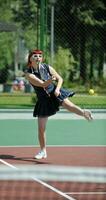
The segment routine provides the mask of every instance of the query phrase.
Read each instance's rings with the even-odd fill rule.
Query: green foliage
[[[30,50],[35,49],[35,48],[37,45],[37,36],[36,38],[37,33],[36,30],[35,30],[30,27],[28,27],[26,32],[25,30],[24,38],[26,42],[26,47]]]
[[[1,22],[5,21],[6,22],[10,22],[13,16],[13,14],[10,8],[11,2],[14,0],[8,0],[10,1],[6,0],[3,0],[5,1],[0,0],[0,20]]]
[[[19,94],[20,93],[14,94],[7,94],[5,93],[0,95],[0,108],[33,108],[35,104],[37,99],[36,98],[35,94],[26,94],[22,95],[21,93]],[[72,98],[70,100],[77,105],[78,105],[85,108],[87,107],[88,108],[98,108],[103,109],[101,108],[106,108],[106,96],[102,95],[103,96],[100,96],[96,94],[93,96],[92,96],[88,94],[89,95],[76,95]]]
[[[73,78],[71,75],[73,71],[77,71],[78,64],[76,60],[80,63],[79,59],[81,56],[85,59],[80,58],[87,63],[87,77],[89,77],[89,71],[91,63],[94,63],[94,68],[99,69],[100,58],[99,54],[101,47],[103,49],[101,54],[104,54],[105,44],[105,40],[106,10],[104,0],[82,0],[78,1],[60,0],[56,1],[57,6],[55,6],[55,21],[54,25],[56,46],[57,52],[55,56],[54,66],[58,72],[59,72],[67,83],[70,78],[71,82]],[[18,49],[19,40],[24,41],[25,49],[27,52],[31,49],[38,47],[39,42],[40,26],[39,22],[40,16],[40,1],[34,0],[0,0],[0,21],[3,22],[12,23],[16,25],[18,29],[18,33],[6,32],[0,32],[0,69],[4,71],[4,70],[8,65],[10,70],[14,70],[14,63],[15,53],[16,48]],[[50,21],[49,16],[45,16],[47,17],[47,23],[45,41],[45,49],[46,55],[50,53],[46,51],[47,45],[49,50],[50,38]],[[85,52],[81,55],[80,47],[85,45],[80,37],[82,32],[82,39],[84,34],[81,30],[86,27],[88,28],[85,31],[86,36]],[[47,11],[51,12],[50,6],[47,0],[48,4]],[[95,38],[94,45],[93,44],[92,37]],[[70,53],[69,49],[71,49],[71,53]],[[93,49],[91,53],[91,48]],[[91,47],[94,46],[94,48]],[[25,65],[25,63],[22,64]]]
[[[11,64],[13,60],[12,50],[13,48],[13,35],[12,33],[0,32],[0,69],[5,68],[6,66]],[[5,1],[0,0],[0,21],[3,22],[10,22],[11,19],[13,15],[11,11],[11,9],[9,9],[10,3],[9,1],[3,0]]]
[[[71,52],[70,53],[69,49],[64,49],[61,47],[59,47],[57,52],[55,56],[54,67],[59,74],[63,77],[65,81],[64,80],[64,84],[68,84],[67,83],[69,80],[70,72],[73,71],[76,64],[76,61],[75,61],[73,56]]]
[[[4,68],[6,65],[10,65],[13,61],[13,51],[14,47],[13,34],[11,33],[7,33],[4,32],[0,33],[0,47],[3,47],[1,48],[0,49],[0,69]],[[5,37],[5,41],[4,39]]]
[[[12,3],[12,10],[14,15],[13,17],[14,21],[18,22],[16,23],[21,23],[21,25],[22,29],[27,30],[27,27],[32,26],[30,27],[35,28],[35,26],[37,23],[37,18],[35,18],[35,17],[37,10],[37,4],[32,0],[24,0],[20,1],[16,0],[16,1]]]
[[[24,46],[25,50],[34,49],[37,43],[37,30],[36,32],[37,26],[36,28],[37,20],[36,15],[37,9],[37,5],[34,0],[25,0],[21,1],[17,0],[16,1],[12,0],[3,0],[5,1],[0,0],[0,22],[10,23],[15,24],[17,27],[18,32],[0,32],[0,70],[5,71],[4,69],[8,66],[12,70],[14,69],[15,61],[15,57],[18,56],[16,59],[18,58],[18,62],[20,65],[20,57],[23,53],[22,51],[23,51],[22,47],[18,46],[20,45],[19,43],[20,41],[24,41]],[[3,79],[0,75],[0,82],[3,82],[4,78]],[[19,52],[17,51],[21,49],[21,52]],[[5,82],[8,77],[6,78],[5,76]]]

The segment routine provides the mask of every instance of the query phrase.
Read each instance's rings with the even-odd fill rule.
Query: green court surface
[[[95,120],[91,122],[89,122],[85,120],[71,120],[51,119],[53,120],[48,120],[46,134],[47,132],[47,145],[106,145],[106,136],[105,132],[106,128],[106,121],[105,119],[99,120]],[[14,146],[18,145],[22,146],[27,145],[38,145],[37,132],[37,120],[30,119],[32,120],[17,119],[11,120],[13,119],[7,119],[3,120],[0,120],[0,146]]]

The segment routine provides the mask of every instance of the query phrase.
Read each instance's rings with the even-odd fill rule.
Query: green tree
[[[4,0],[5,1],[0,0],[0,18],[1,26],[0,31],[1,29],[0,36],[0,81],[1,83],[6,82],[6,81],[8,77],[8,70],[12,64],[13,63],[14,47],[14,36],[10,29],[9,28],[9,33],[7,29],[7,32],[2,31],[7,27],[7,23],[9,27],[9,25],[11,21],[12,15],[11,9],[9,9],[10,5],[10,2],[12,1],[8,1]],[[3,28],[4,26],[4,29]]]
[[[32,0],[24,0],[20,1],[16,0],[12,6],[13,16],[13,20],[18,24],[19,28],[19,32],[21,36],[22,37],[23,37],[26,43],[26,47],[29,49],[32,49],[38,46],[38,29],[39,23],[38,25],[39,17],[38,15],[39,9],[37,2],[38,1]]]
[[[36,47],[38,42],[37,33],[37,26],[38,20],[36,16],[38,11],[38,9],[36,1],[32,0],[21,0],[23,1],[15,0],[17,1],[11,0],[3,0],[5,1],[0,0],[0,22],[4,23],[8,23],[8,24],[12,23],[16,25],[17,27],[17,32],[7,32],[4,31],[0,32],[0,69],[8,68],[7,67],[14,71],[14,67],[15,63],[14,62],[16,56],[16,61],[18,58],[18,64],[20,64],[20,55],[22,55],[23,51],[22,47],[22,43],[24,43],[24,47],[27,49],[31,49]],[[1,83],[4,79],[1,80],[1,77],[0,79]],[[3,70],[4,74],[5,73],[4,71],[6,70]],[[4,80],[7,81],[6,80],[8,77]]]
[[[67,48],[71,49],[71,51],[75,59],[79,62],[80,74],[80,78],[84,84],[88,80],[88,76],[91,80],[92,79],[94,75],[93,71],[94,69],[94,65],[97,65],[97,59],[94,59],[94,57],[98,57],[99,54],[99,63],[97,68],[99,71],[99,77],[102,72],[104,60],[105,49],[103,44],[104,36],[106,32],[106,11],[105,2],[102,0],[103,1],[97,0],[82,0],[78,1],[74,0],[70,1],[66,0],[57,0],[57,6],[55,6],[56,14],[55,21],[56,39],[56,43],[64,48],[68,47]],[[60,38],[60,34],[57,28],[57,27],[61,27],[62,36]],[[99,46],[99,52],[95,51]],[[89,65],[92,65],[89,70],[88,69]],[[91,38],[95,38],[96,36],[96,40],[95,41]],[[102,53],[98,54],[101,50]],[[93,48],[93,43],[94,44],[94,51]],[[89,46],[88,50],[87,46]],[[97,36],[98,33],[98,38]]]

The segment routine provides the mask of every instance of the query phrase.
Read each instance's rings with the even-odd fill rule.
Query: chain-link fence
[[[0,0],[0,91],[6,92],[10,90],[11,92],[19,90],[23,92],[31,92],[32,90],[24,78],[24,69],[26,68],[27,60],[27,56],[30,50],[35,49],[42,49],[45,54],[45,60],[53,66],[64,78],[64,86],[75,89],[78,92],[87,93],[90,88],[93,88],[96,92],[105,94],[106,72],[106,42],[105,38],[106,32],[106,4],[104,0],[85,0],[78,1],[74,0],[11,0]]]

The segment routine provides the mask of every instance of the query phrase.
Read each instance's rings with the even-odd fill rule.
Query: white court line
[[[16,167],[6,162],[2,159],[0,159],[0,161],[1,163],[14,169],[18,169]]]
[[[35,120],[35,118],[34,118],[32,113],[1,113],[0,116],[0,120]],[[75,114],[76,113],[68,113],[70,112],[62,113],[58,113],[60,112],[56,113],[55,115],[49,117],[49,120],[57,120],[55,119],[64,120],[85,120],[84,118],[80,116]],[[99,119],[97,120],[102,119],[106,119],[106,113],[92,113],[94,120]]]
[[[63,197],[64,197],[69,200],[78,200],[76,199],[75,199],[69,196],[61,191],[50,185],[45,182],[40,180],[35,177],[32,177],[32,181],[33,180],[41,184],[42,185],[43,185],[56,193],[62,196]],[[2,159],[0,159],[0,162],[6,165],[7,166],[8,166],[15,170],[21,170],[19,168],[15,167],[15,166],[10,164],[7,162],[6,162]]]
[[[58,148],[65,147],[106,147],[106,145],[45,145],[48,147],[53,147],[51,148],[55,147],[53,148],[58,147]],[[0,148],[16,148],[14,147],[19,148],[23,147],[22,148],[28,147],[29,148],[34,148],[32,147],[37,148],[39,148],[39,145],[1,145]]]
[[[68,192],[64,192],[67,194],[71,194],[69,195],[73,194],[71,195],[76,194],[81,195],[79,194],[86,195],[97,195],[106,194],[106,192],[70,192],[72,193]]]

